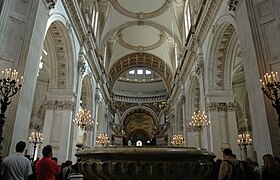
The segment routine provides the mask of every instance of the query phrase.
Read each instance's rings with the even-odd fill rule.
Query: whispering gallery
[[[142,158],[160,159],[170,155],[155,156],[141,152],[148,149],[157,151],[165,147],[173,147],[172,151],[186,147],[200,152],[205,151],[217,159],[223,159],[223,149],[230,148],[239,160],[244,160],[248,157],[262,165],[262,157],[265,153],[280,157],[280,82],[278,76],[280,72],[280,0],[53,0],[0,0],[0,89],[1,106],[0,123],[1,155],[2,159],[15,151],[15,145],[20,140],[26,142],[27,146],[24,154],[31,156],[32,160],[42,157],[42,148],[46,145],[51,145],[53,149],[53,156],[57,157],[59,165],[67,160],[76,161],[80,151],[97,148],[104,151],[113,148],[124,153],[130,148],[140,152]],[[143,160],[137,156],[137,161]]]

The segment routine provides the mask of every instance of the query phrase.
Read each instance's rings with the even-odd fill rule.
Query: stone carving
[[[197,62],[195,69],[195,74],[196,72],[197,76],[200,76],[202,74],[204,66],[201,62]]]
[[[207,110],[212,111],[234,111],[238,108],[237,104],[233,102],[225,103],[213,102],[215,103],[208,103],[207,106]]]
[[[235,11],[239,2],[239,0],[228,0],[229,11]]]
[[[49,100],[42,106],[46,109],[51,110],[74,110],[74,102],[70,100],[60,101],[53,100]]]
[[[79,72],[83,75],[84,74],[86,70],[86,66],[84,61],[83,58],[80,57],[79,61],[78,62],[78,66]]]
[[[48,6],[49,9],[54,9],[57,2],[57,0],[46,0],[46,2]]]
[[[91,179],[125,179],[129,180],[136,179],[154,179],[207,179],[211,171],[211,161],[215,156],[214,154],[209,152],[204,149],[189,148],[183,147],[178,148],[170,147],[158,147],[154,148],[150,147],[146,148],[146,147],[101,147],[97,148],[89,148],[77,152],[76,156],[80,158],[79,169]]]

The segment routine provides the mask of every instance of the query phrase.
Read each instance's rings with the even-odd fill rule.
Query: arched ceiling
[[[176,57],[180,56],[184,42],[183,13],[186,0],[128,0],[103,0],[99,2],[99,22],[100,24],[97,36],[97,48],[103,60],[104,69],[109,76],[112,90],[121,91],[127,88],[118,89],[119,85],[115,86],[115,83],[121,84],[122,87],[129,86],[129,89],[136,87],[139,92],[138,86],[131,86],[131,84],[127,84],[121,83],[117,80],[123,72],[136,67],[149,69],[161,77],[161,81],[164,86],[166,94],[168,94],[173,76],[176,70]],[[141,61],[128,61],[125,66],[119,66],[127,59],[134,59],[136,54],[143,57],[145,61],[149,61],[151,56],[156,57],[157,64],[163,64],[163,70],[158,66],[151,67],[151,63],[141,63]],[[154,95],[157,92],[162,92],[162,85],[158,86],[152,83],[150,83],[145,86],[151,86],[153,90],[152,91],[145,92],[145,88],[141,88],[144,94],[150,93]]]

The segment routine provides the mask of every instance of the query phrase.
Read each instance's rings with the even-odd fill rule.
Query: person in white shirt
[[[33,174],[30,160],[23,155],[26,145],[26,143],[22,141],[19,141],[16,145],[16,153],[10,155],[3,159],[3,161],[1,165],[1,179],[6,180],[26,180],[30,174],[31,176],[32,172]]]

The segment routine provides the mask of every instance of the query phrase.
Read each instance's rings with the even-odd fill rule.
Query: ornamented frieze
[[[207,106],[207,110],[210,111],[234,111],[238,108],[236,103],[231,102],[227,103],[223,103],[215,102],[213,103],[208,103]]]
[[[50,110],[74,110],[74,102],[70,100],[60,101],[52,100],[50,100],[46,102],[43,106],[45,109]]]

